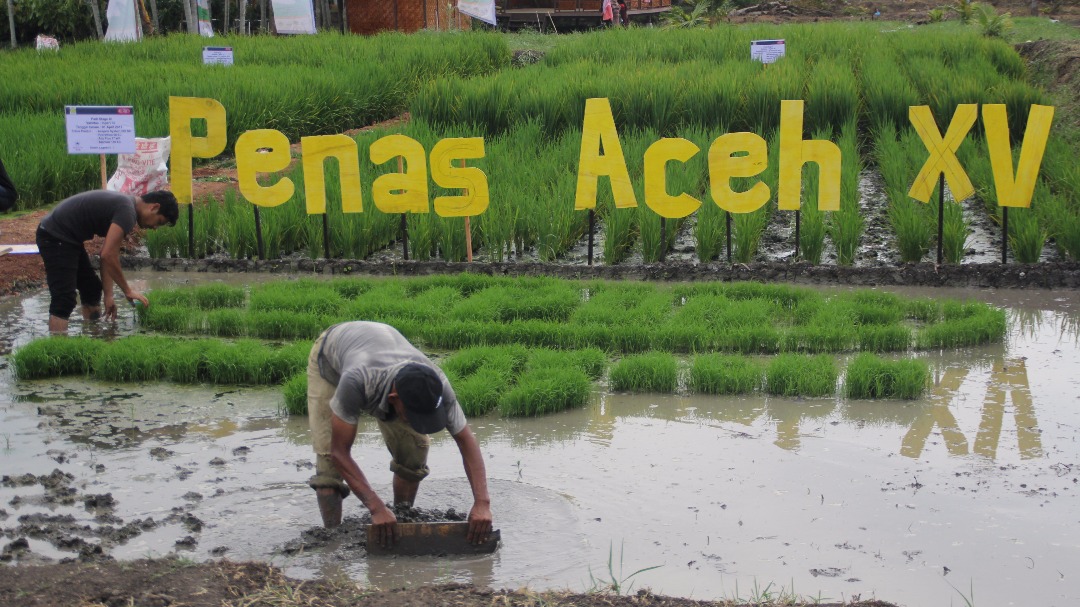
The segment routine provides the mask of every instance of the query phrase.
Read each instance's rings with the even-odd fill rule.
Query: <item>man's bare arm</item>
[[[463,464],[474,498],[474,503],[469,516],[469,541],[473,543],[481,543],[487,540],[492,528],[492,517],[486,477],[486,469],[478,443],[470,428],[467,424],[460,432],[453,437],[462,456]]]

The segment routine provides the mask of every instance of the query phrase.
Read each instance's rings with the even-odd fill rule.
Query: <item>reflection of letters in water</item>
[[[996,458],[1005,413],[1006,395],[1011,400],[1017,431],[1018,448],[1022,459],[1040,458],[1042,454],[1041,440],[1025,367],[1023,360],[1007,360],[994,366],[983,405],[980,422],[973,449],[975,454],[992,459]],[[931,403],[912,425],[903,439],[900,453],[907,457],[916,458],[920,456],[935,425],[941,428],[942,435],[950,455],[967,455],[968,443],[949,407],[967,374],[967,369],[950,368],[936,385],[930,398]]]

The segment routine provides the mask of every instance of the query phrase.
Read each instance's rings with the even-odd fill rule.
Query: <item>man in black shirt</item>
[[[41,220],[35,237],[45,266],[47,283],[50,291],[49,329],[52,334],[66,334],[70,314],[75,308],[77,291],[81,301],[83,318],[88,320],[97,319],[101,314],[101,298],[104,291],[105,319],[116,318],[116,306],[113,295],[113,284],[119,286],[128,301],[148,306],[150,302],[141,294],[131,289],[122,273],[119,256],[121,244],[136,225],[145,229],[155,229],[165,224],[174,225],[180,215],[176,198],[169,191],[153,191],[139,197],[117,192],[98,190],[75,195],[64,200],[48,215]],[[100,255],[101,279],[94,272],[83,243],[96,235],[105,238]]]

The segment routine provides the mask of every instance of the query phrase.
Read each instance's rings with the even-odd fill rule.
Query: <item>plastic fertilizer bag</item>
[[[136,138],[136,153],[118,155],[118,166],[116,171],[108,181],[107,190],[122,192],[138,196],[151,191],[164,189],[169,183],[167,164],[171,147],[171,138]]]

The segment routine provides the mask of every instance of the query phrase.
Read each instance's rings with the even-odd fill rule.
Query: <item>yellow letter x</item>
[[[937,182],[937,176],[943,173],[955,200],[960,201],[974,194],[974,187],[955,155],[956,151],[977,119],[977,104],[959,104],[943,139],[940,134],[933,116],[928,106],[909,106],[909,118],[917,133],[929,152],[929,156],[912,185],[909,196],[925,203],[929,201]]]

